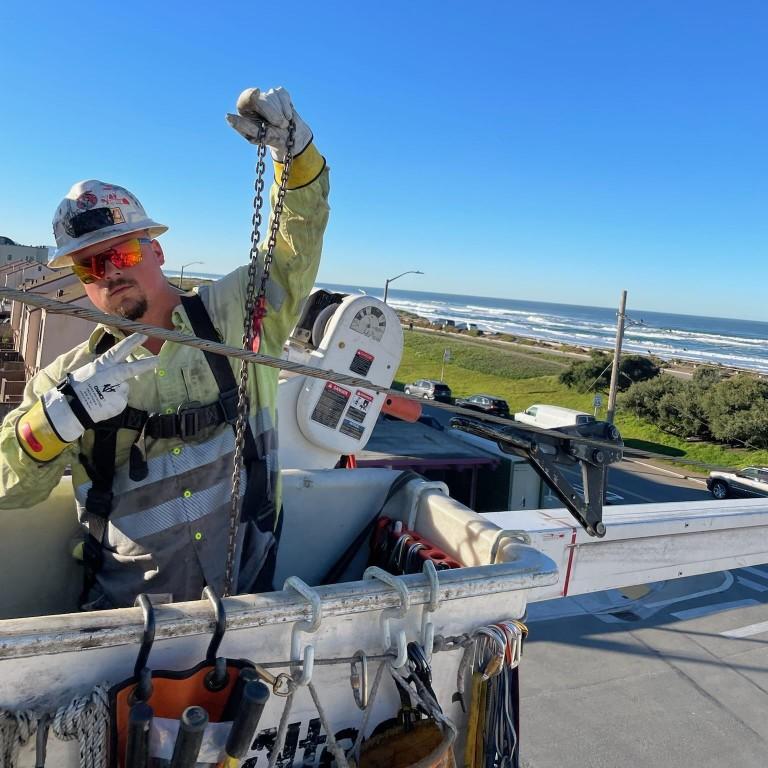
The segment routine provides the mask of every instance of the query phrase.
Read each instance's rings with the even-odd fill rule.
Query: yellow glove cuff
[[[47,418],[41,401],[38,401],[31,409],[20,417],[16,424],[16,435],[20,445],[24,452],[36,461],[43,463],[48,462],[60,455],[70,444],[63,441],[55,431]]]
[[[325,166],[325,159],[316,148],[314,143],[310,143],[301,153],[293,158],[288,182],[287,189],[296,189],[307,185],[314,181],[321,173]],[[279,184],[282,177],[284,164],[274,160],[275,178]]]

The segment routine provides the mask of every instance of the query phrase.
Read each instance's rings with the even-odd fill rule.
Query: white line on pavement
[[[768,632],[768,621],[744,626],[727,631],[721,632],[721,636],[733,638],[740,638],[747,637]]]
[[[750,599],[707,605],[671,613],[672,616],[682,620],[692,619],[741,607],[759,604],[758,600]]]
[[[723,579],[722,583],[717,587],[692,593],[681,595],[674,598],[644,604],[646,608],[658,608],[681,602],[715,594],[726,591],[734,584],[734,577],[728,570],[722,573]]]
[[[768,571],[764,570],[754,567],[745,567],[742,569],[762,578],[768,579]]]
[[[737,576],[737,582],[742,585],[746,587],[755,591],[762,592],[768,591],[768,585],[756,582],[752,580],[741,576]]]
[[[694,477],[669,470],[659,466],[646,463],[633,458],[625,458],[624,461],[646,467],[683,479],[704,484],[707,482],[705,480]]]
[[[649,503],[654,503],[658,500],[647,497],[614,484],[613,487],[621,492],[626,495],[632,496],[636,498],[640,499],[644,502]]]

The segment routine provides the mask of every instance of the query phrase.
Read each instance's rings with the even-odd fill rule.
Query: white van
[[[514,420],[520,422],[548,429],[594,422],[596,417],[588,413],[558,406],[542,404],[534,404],[524,411],[514,414]]]

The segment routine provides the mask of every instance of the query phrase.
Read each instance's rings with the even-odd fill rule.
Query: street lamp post
[[[385,288],[383,300],[386,305],[387,301],[388,291],[389,284],[394,281],[405,275],[410,274],[425,274],[421,271],[417,270],[409,270],[398,275],[385,281]]]
[[[198,264],[204,264],[204,261],[195,261],[182,265],[180,273],[179,282],[178,288],[183,289],[183,283],[184,269],[187,267]]]

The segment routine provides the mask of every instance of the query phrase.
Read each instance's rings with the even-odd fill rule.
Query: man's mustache
[[[136,285],[135,281],[133,281],[126,279],[121,279],[111,283],[109,292],[110,294],[119,289],[123,287],[130,287]]]

